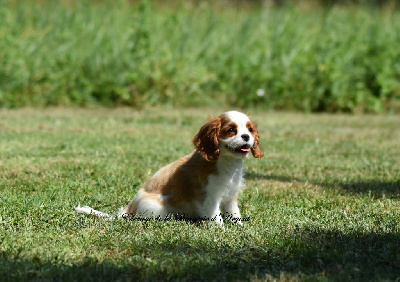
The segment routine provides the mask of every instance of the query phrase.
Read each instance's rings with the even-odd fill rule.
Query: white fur
[[[104,219],[108,220],[112,220],[116,218],[117,217],[115,215],[111,215],[107,213],[104,213],[100,211],[94,209],[88,206],[85,206],[81,207],[79,203],[78,206],[74,208],[77,213],[86,214],[92,214],[98,217],[104,218]],[[124,207],[121,207],[118,212],[118,214],[117,216],[119,217],[121,216],[121,212],[123,208]]]
[[[225,215],[231,215],[235,217],[240,217],[240,214],[237,201],[233,201],[238,195],[240,189],[243,183],[243,168],[242,170],[243,160],[231,157],[232,156],[220,156],[217,165],[218,171],[218,175],[210,175],[208,179],[208,184],[206,187],[206,198],[201,207],[199,212],[201,212],[211,219],[216,219],[216,222],[223,226],[223,220],[221,216],[222,212],[220,208],[221,206]]]

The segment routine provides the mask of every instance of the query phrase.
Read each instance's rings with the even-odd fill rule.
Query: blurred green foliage
[[[377,112],[394,111],[399,108],[400,100],[400,12],[389,5],[376,9],[366,6],[353,6],[332,5],[328,7],[306,7],[302,5],[257,5],[250,7],[211,5],[207,2],[182,2],[169,7],[146,1],[135,3],[124,1],[39,1],[14,1],[0,0],[0,107],[45,106],[51,105],[74,106],[104,105],[108,106],[125,105],[140,107],[145,105],[166,104],[178,106],[197,106],[212,105],[307,111],[354,112]]]

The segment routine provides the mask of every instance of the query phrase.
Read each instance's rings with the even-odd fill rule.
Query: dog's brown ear
[[[219,143],[218,138],[220,131],[221,126],[221,122],[220,118],[214,117],[209,118],[210,121],[201,127],[201,128],[194,138],[193,143],[197,151],[208,161],[217,161],[220,152],[219,149]]]
[[[262,158],[264,155],[262,148],[260,146],[259,134],[258,131],[257,126],[256,124],[252,122],[253,133],[252,131],[252,133],[255,139],[253,147],[252,146],[251,150],[253,157],[258,158]]]

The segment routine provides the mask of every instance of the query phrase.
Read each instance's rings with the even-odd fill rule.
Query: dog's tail
[[[90,215],[91,214],[97,217],[107,220],[114,220],[120,217],[121,217],[122,213],[123,207],[120,208],[117,215],[111,215],[107,213],[104,213],[100,211],[94,209],[88,206],[85,206],[81,207],[79,203],[77,207],[74,207],[77,213],[86,214]]]

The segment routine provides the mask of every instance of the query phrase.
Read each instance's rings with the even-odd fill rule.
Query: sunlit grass
[[[398,116],[377,116],[313,115],[251,111],[253,119],[258,123],[265,155],[263,159],[246,159],[246,187],[238,199],[243,216],[251,219],[241,228],[228,224],[224,232],[214,226],[204,226],[181,222],[104,221],[74,213],[73,207],[79,203],[112,213],[130,201],[143,182],[162,166],[192,151],[191,139],[209,115],[219,115],[223,110],[210,108],[175,110],[167,108],[138,111],[119,108],[112,110],[99,109],[83,110],[60,109],[0,111],[0,275],[3,280],[116,280],[137,279],[166,280],[179,278],[185,280],[279,279],[318,280],[394,280],[400,276],[400,239],[399,220],[400,178]]]

